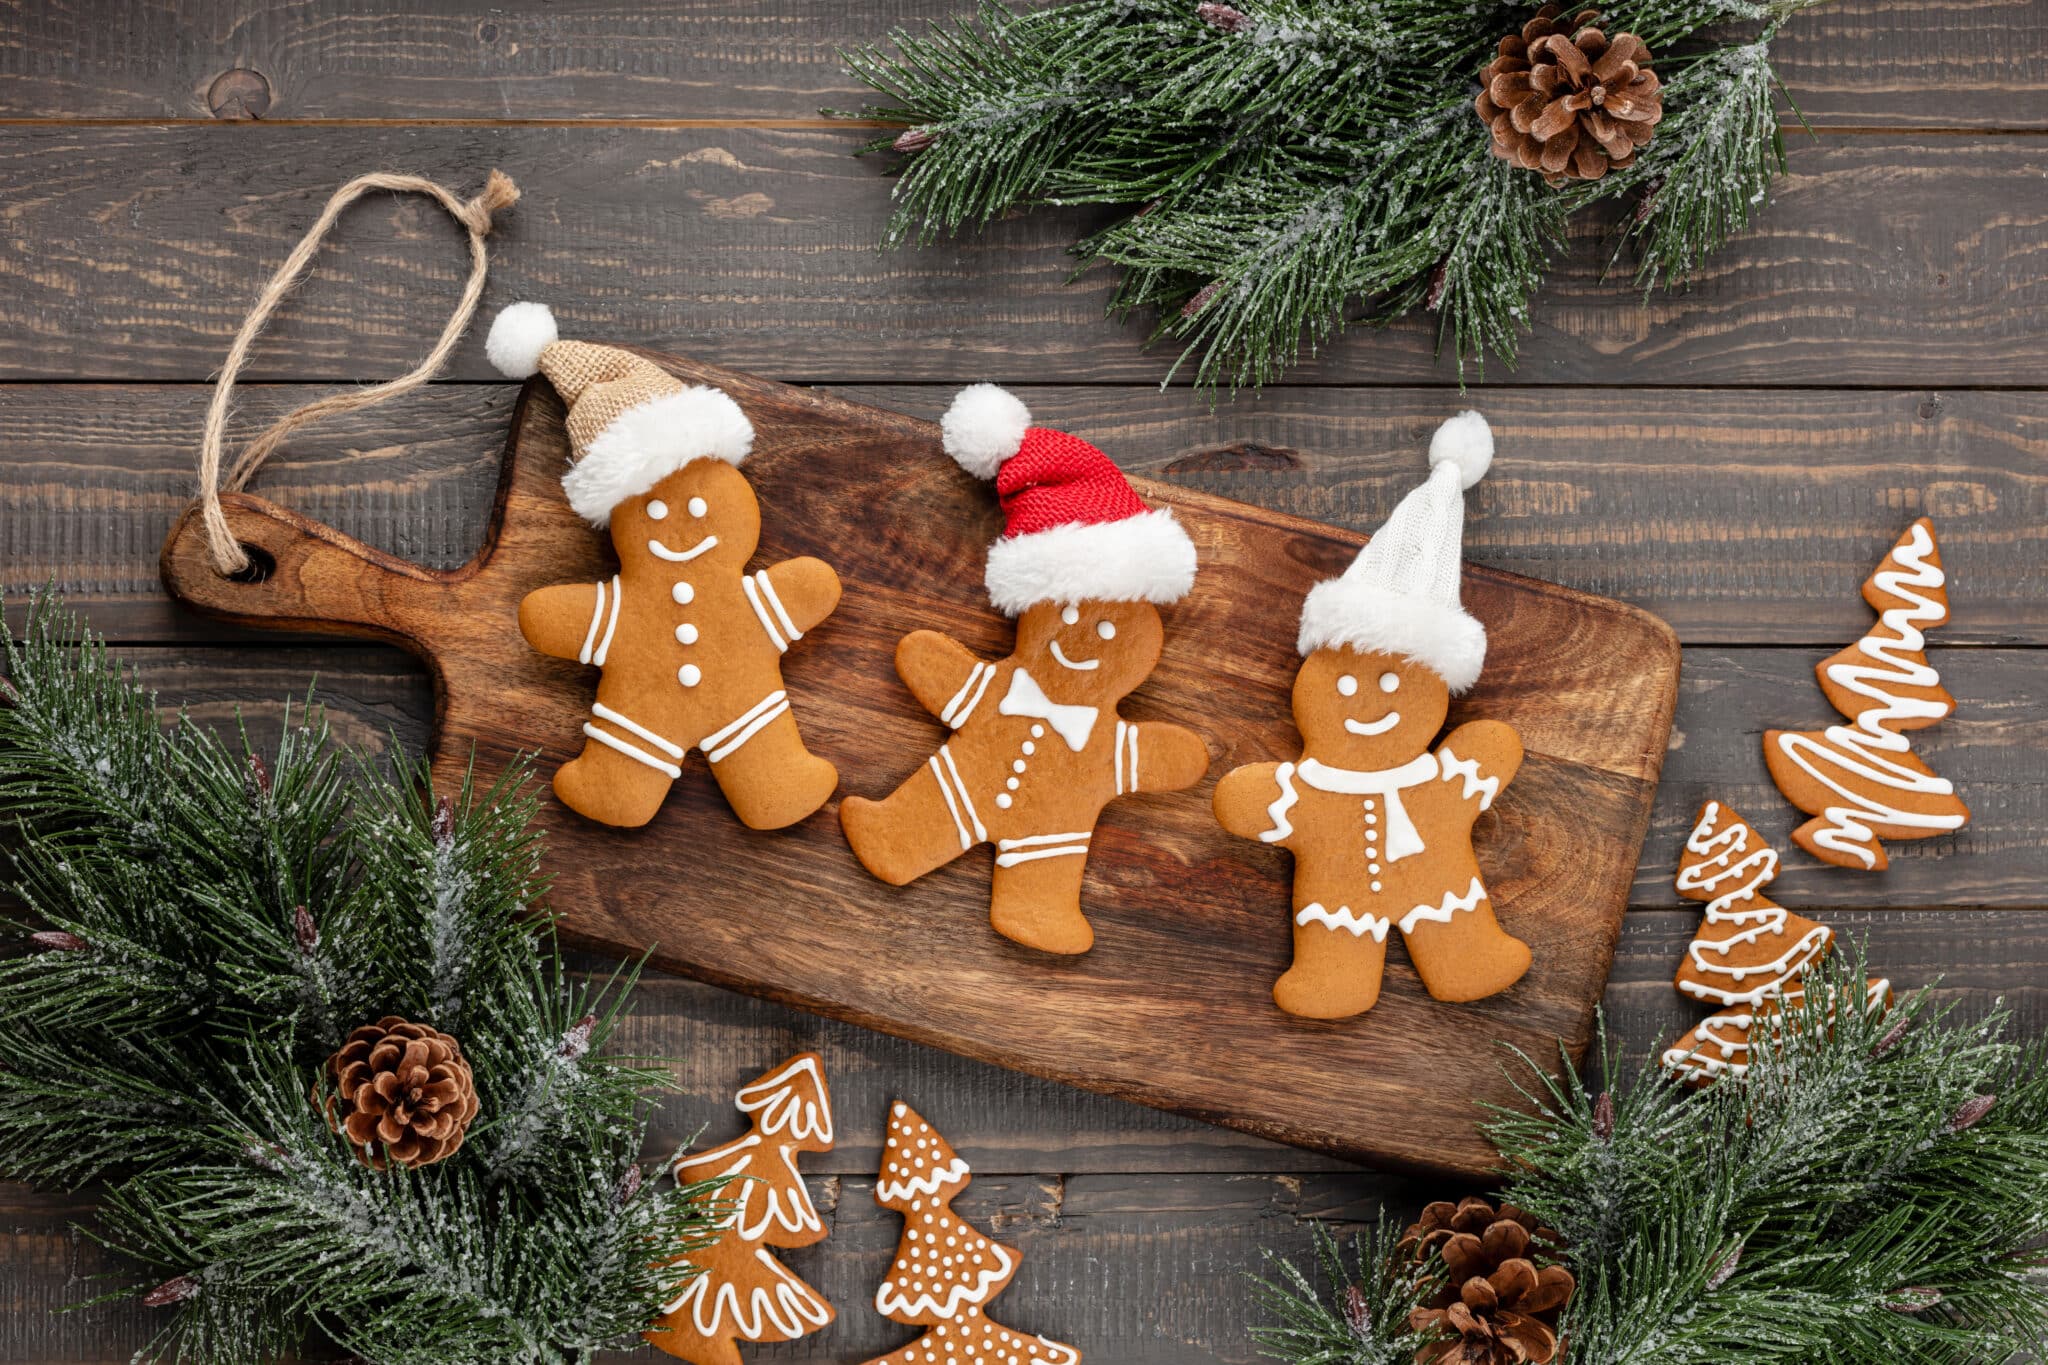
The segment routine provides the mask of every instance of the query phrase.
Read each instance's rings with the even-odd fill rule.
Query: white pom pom
[[[1483,415],[1474,410],[1466,410],[1443,422],[1431,438],[1429,461],[1432,468],[1448,463],[1456,467],[1460,474],[1462,487],[1471,488],[1488,471],[1494,452],[1494,441],[1490,427]]]
[[[992,383],[978,383],[960,391],[941,422],[945,450],[966,470],[983,479],[993,479],[1003,462],[1018,452],[1031,419],[1027,408],[1017,397]]]
[[[550,309],[544,303],[520,302],[507,306],[494,319],[486,341],[486,353],[493,366],[509,378],[524,379],[537,372],[542,351],[560,338]]]

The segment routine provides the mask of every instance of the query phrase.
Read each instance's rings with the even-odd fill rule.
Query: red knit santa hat
[[[1091,600],[1171,603],[1187,595],[1196,572],[1195,546],[1168,510],[1148,508],[1105,454],[1088,442],[1070,434],[1030,425],[1029,411],[1014,395],[992,384],[976,384],[960,392],[941,423],[946,451],[968,472],[995,482],[1006,516],[1005,533],[990,547],[985,580],[993,605],[1012,617],[1037,603]]]

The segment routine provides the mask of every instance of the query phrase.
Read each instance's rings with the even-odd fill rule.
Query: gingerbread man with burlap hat
[[[1389,933],[1398,928],[1424,986],[1438,1000],[1469,1001],[1505,990],[1527,972],[1531,951],[1499,926],[1471,841],[1473,826],[1515,776],[1524,752],[1515,730],[1496,720],[1469,721],[1429,748],[1448,714],[1449,698],[1477,681],[1485,657],[1485,628],[1461,606],[1460,593],[1463,493],[1487,471],[1494,450],[1490,428],[1477,412],[1465,412],[1442,424],[1431,443],[1429,479],[1405,498],[1341,577],[1316,585],[1304,602],[1297,648],[1304,657],[1293,690],[1293,713],[1305,746],[1299,761],[1241,766],[1218,782],[1213,807],[1225,829],[1290,850],[1295,860],[1292,902],[1294,961],[1273,991],[1277,1005],[1291,1014],[1332,1020],[1369,1010],[1379,998]]]
[[[836,770],[804,747],[781,676],[780,655],[833,611],[842,592],[835,570],[815,558],[798,558],[747,573],[761,530],[760,506],[740,466],[752,449],[753,426],[730,396],[715,388],[685,384],[641,356],[613,347],[559,339],[553,317],[542,304],[514,304],[495,319],[486,347],[492,362],[512,378],[544,373],[565,402],[572,463],[562,480],[571,507],[594,526],[609,529],[620,567],[606,582],[539,588],[519,604],[519,629],[536,651],[601,669],[581,754],[558,769],[552,787],[566,806],[605,824],[634,828],[654,819],[690,750],[701,751],[735,815],[752,829],[784,828],[818,810],[837,786]]]
[[[911,778],[879,802],[849,795],[839,806],[853,852],[870,872],[893,885],[904,885],[984,843],[996,846],[990,921],[998,932],[1027,946],[1064,955],[1086,952],[1094,940],[1079,899],[1093,828],[1103,807],[1122,794],[1183,790],[1205,774],[1210,756],[1200,736],[1178,725],[1122,720],[1116,705],[1150,675],[1160,656],[1165,631],[1158,608],[1186,596],[1196,575],[1195,546],[1169,511],[1147,507],[1105,454],[1077,436],[1033,426],[1022,401],[986,383],[961,392],[942,422],[945,448],[970,473],[995,480],[1007,523],[989,552],[985,580],[992,604],[1018,622],[1012,655],[988,663],[945,635],[923,630],[904,637],[895,653],[898,674],[920,702],[954,732]]]

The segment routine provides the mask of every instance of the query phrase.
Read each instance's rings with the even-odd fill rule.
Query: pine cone
[[[373,1169],[383,1170],[392,1162],[417,1169],[455,1154],[479,1108],[471,1069],[455,1039],[432,1028],[391,1016],[356,1029],[326,1065],[337,1086],[325,1105],[329,1124],[347,1137],[358,1158]]]
[[[1569,37],[1559,26],[1560,6],[1547,4],[1520,31],[1501,40],[1496,57],[1484,68],[1476,109],[1491,130],[1493,154],[1526,169],[1540,170],[1551,184],[1594,179],[1631,164],[1637,149],[1649,141],[1662,114],[1659,79],[1649,67],[1650,53],[1640,38],[1625,32],[1610,39],[1598,26],[1600,15],[1596,10],[1583,10],[1571,21]]]
[[[1515,1206],[1503,1205],[1498,1212],[1486,1200],[1471,1196],[1454,1206],[1441,1200],[1428,1206],[1419,1221],[1408,1228],[1398,1245],[1418,1262],[1441,1256],[1449,1281],[1429,1306],[1411,1312],[1410,1329],[1433,1337],[1416,1355],[1417,1365],[1548,1365],[1558,1355],[1557,1321],[1576,1286],[1572,1275],[1560,1265],[1548,1264],[1539,1270],[1527,1253],[1555,1256],[1560,1244],[1555,1233]]]

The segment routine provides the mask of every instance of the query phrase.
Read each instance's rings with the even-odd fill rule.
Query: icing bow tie
[[[1007,693],[999,704],[999,713],[1043,720],[1057,732],[1072,751],[1078,752],[1085,747],[1098,714],[1096,707],[1058,704],[1049,701],[1036,681],[1020,666],[1014,673]]]

